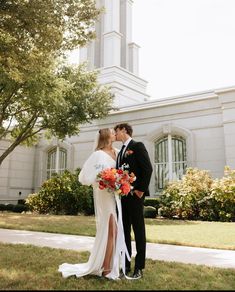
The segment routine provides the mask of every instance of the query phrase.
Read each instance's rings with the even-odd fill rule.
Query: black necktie
[[[118,167],[122,166],[121,165],[121,162],[123,153],[125,146],[124,144],[123,144],[121,149],[118,155],[117,163],[118,161],[117,165],[118,163]]]

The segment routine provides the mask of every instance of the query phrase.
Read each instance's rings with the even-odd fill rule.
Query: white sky
[[[139,76],[148,81],[147,92],[151,99],[169,97],[183,94],[187,94],[219,88],[235,86],[235,0],[133,0],[133,32],[132,41],[140,46],[139,53]],[[71,59],[76,56],[71,55]]]
[[[133,41],[140,46],[139,56],[140,76],[148,82],[147,92],[151,98],[159,98],[210,90],[213,89],[235,85],[235,0],[134,0],[133,5]]]

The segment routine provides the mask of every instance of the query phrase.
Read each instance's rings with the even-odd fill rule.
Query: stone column
[[[139,75],[139,53],[138,55],[139,46],[136,44],[132,42],[132,8],[133,0],[121,0],[121,33],[123,34],[121,52],[121,66],[137,76]]]
[[[235,168],[235,150],[234,152],[235,146],[235,88],[230,89],[214,91],[219,95],[219,100],[221,104],[224,133],[225,155],[226,161],[226,165],[227,165],[233,169]]]
[[[118,66],[120,66],[121,62],[121,40],[122,36],[120,32],[120,0],[105,0],[104,26],[103,41],[103,67]]]
[[[129,43],[129,71],[138,76],[139,74],[139,46],[137,44],[133,43]]]
[[[121,49],[121,67],[125,68],[125,69],[129,70],[129,51],[128,44],[132,42],[132,5],[133,1],[131,0],[121,0],[120,12],[121,16],[120,30],[123,36],[122,40]]]
[[[84,62],[87,62],[87,69],[89,70],[93,70],[95,67],[95,41],[91,41],[87,46],[80,49],[79,56],[79,60],[80,64]]]

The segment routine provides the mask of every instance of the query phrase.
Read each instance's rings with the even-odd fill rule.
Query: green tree
[[[96,8],[94,0],[2,0],[0,4],[0,127],[0,139],[10,138],[11,142],[9,146],[0,157],[0,164],[19,144],[24,143],[30,145],[37,140],[37,133],[44,131],[61,139],[79,133],[79,125],[97,119],[105,117],[111,109],[113,97],[108,88],[99,85],[97,81],[97,72],[87,72],[84,66],[70,67],[66,65],[65,58],[67,52],[84,45],[95,37],[94,24],[102,10]]]

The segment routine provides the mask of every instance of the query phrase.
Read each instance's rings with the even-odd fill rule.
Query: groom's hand
[[[143,196],[144,192],[138,190],[134,190],[134,193],[140,198]]]

